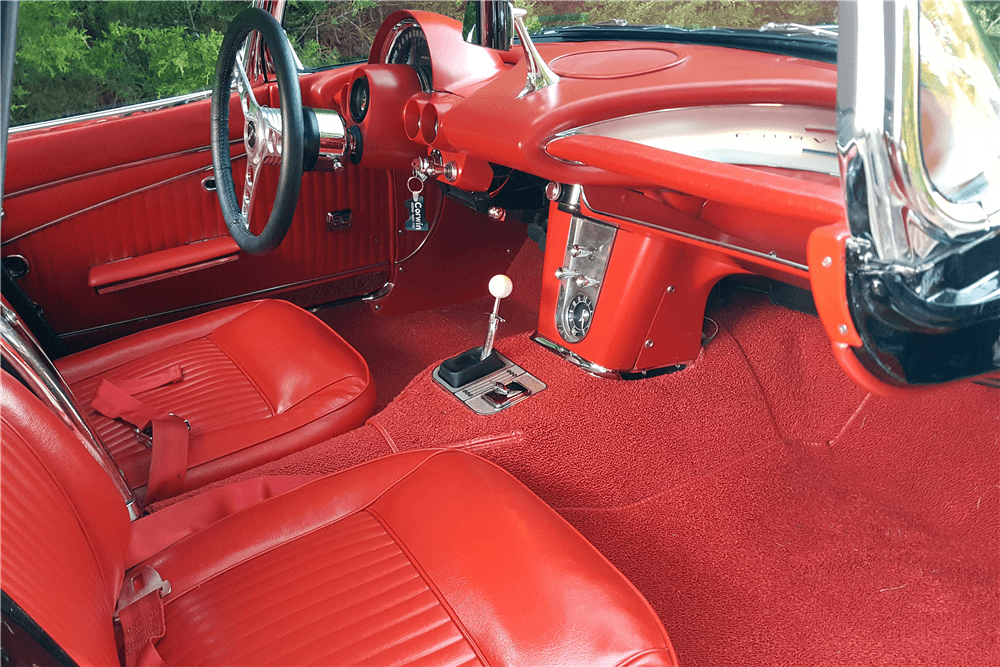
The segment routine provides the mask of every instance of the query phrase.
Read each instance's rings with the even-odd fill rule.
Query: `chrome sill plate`
[[[497,351],[497,355],[505,363],[502,368],[485,377],[458,388],[453,388],[442,380],[439,373],[440,367],[435,368],[432,374],[433,379],[443,388],[474,412],[481,415],[489,415],[497,413],[521,402],[547,388],[546,384],[535,377]],[[496,383],[508,384],[515,381],[524,386],[527,390],[524,394],[507,402],[501,407],[496,407],[485,399],[485,395],[491,391]]]

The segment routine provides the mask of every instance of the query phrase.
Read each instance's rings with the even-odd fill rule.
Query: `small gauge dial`
[[[349,109],[352,119],[357,123],[361,123],[366,116],[369,107],[370,97],[370,91],[367,77],[363,76],[354,81],[350,90]]]
[[[426,37],[420,26],[411,20],[405,20],[396,26],[394,33],[391,37],[383,59],[385,64],[406,64],[413,68],[417,74],[422,90],[429,93],[433,90],[431,57]]]
[[[594,305],[592,299],[585,294],[581,293],[575,296],[569,303],[566,309],[564,319],[566,331],[573,340],[572,342],[578,341],[585,337],[590,327],[594,311]]]

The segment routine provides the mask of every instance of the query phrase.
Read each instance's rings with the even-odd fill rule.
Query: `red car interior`
[[[458,22],[422,10],[391,14],[375,37],[369,61],[304,73],[300,79],[303,106],[336,111],[365,139],[361,163],[305,174],[290,231],[275,252],[254,256],[238,250],[219,208],[210,152],[209,99],[144,113],[11,133],[8,144],[2,251],[31,265],[18,282],[71,353],[54,361],[82,414],[109,450],[145,509],[133,522],[107,475],[50,409],[4,369],[2,376],[2,580],[5,619],[11,604],[31,636],[4,624],[3,639],[54,663],[88,665],[435,664],[606,665],[1000,664],[1000,384],[992,377],[915,390],[886,385],[867,371],[853,351],[862,344],[845,295],[845,244],[849,235],[840,176],[803,169],[720,162],[577,129],[665,109],[794,105],[834,119],[838,66],[802,58],[706,45],[598,41],[538,43],[539,53],[562,78],[557,87],[520,97],[527,71],[521,50],[497,51],[466,43]],[[496,415],[475,414],[434,373],[442,361],[482,344],[491,307],[486,283],[497,272],[509,275],[514,289],[503,301],[495,349],[546,387]],[[563,276],[581,219],[613,230],[614,238],[585,336],[570,341],[561,314],[569,283]],[[425,93],[413,68],[383,62],[393,26],[405,19],[421,26],[433,61],[434,91]],[[413,158],[438,160],[455,171],[421,182],[428,231],[406,228]],[[184,457],[158,463],[128,414],[169,422]],[[246,164],[239,100],[232,96],[229,148],[238,185]],[[116,613],[121,596],[154,572],[170,589]],[[267,166],[257,187],[254,220],[266,219],[277,188],[277,168]],[[367,77],[370,109],[360,122],[349,114],[352,85]],[[493,205],[516,187],[541,200],[534,209]],[[824,151],[836,151],[836,126],[817,121],[815,131]],[[278,107],[277,85],[258,84],[257,99]]]

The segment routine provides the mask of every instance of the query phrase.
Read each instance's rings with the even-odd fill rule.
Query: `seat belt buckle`
[[[143,429],[133,426],[136,437],[139,442],[148,449],[152,448],[153,441],[152,428],[151,422],[147,427]]]
[[[148,449],[151,449],[153,445],[153,436],[152,421],[145,428],[141,429],[133,425],[132,427],[139,442]],[[182,421],[190,434],[192,429],[190,421],[169,411],[168,415]]]
[[[155,569],[148,565],[144,565],[131,573],[127,574],[116,607],[114,618],[118,620],[120,611],[151,593],[158,591],[161,598],[167,595],[172,591],[169,581],[163,579]]]

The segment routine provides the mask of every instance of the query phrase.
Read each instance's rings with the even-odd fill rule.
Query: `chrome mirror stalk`
[[[518,8],[513,8],[513,17],[515,29],[525,54],[525,62],[527,69],[527,81],[523,90],[518,94],[517,99],[558,82],[560,78],[544,61],[531,40],[523,20],[527,13],[526,9]]]

